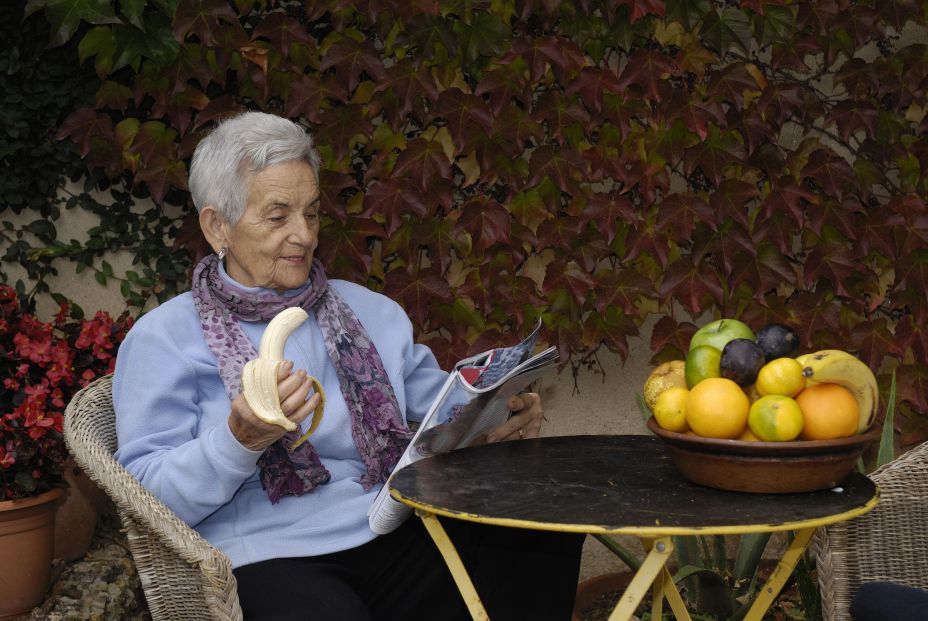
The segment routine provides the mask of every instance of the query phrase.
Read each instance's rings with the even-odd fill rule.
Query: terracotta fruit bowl
[[[867,447],[880,439],[880,428],[875,426],[863,434],[841,439],[823,441],[759,442],[707,438],[667,431],[661,428],[652,417],[647,422],[648,428],[664,441],[672,461],[683,476],[692,482],[710,487],[731,491],[761,493],[794,493],[815,491],[835,487],[854,469],[859,458]]]

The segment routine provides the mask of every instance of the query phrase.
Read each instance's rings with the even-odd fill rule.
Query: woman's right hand
[[[278,367],[278,391],[282,411],[288,419],[298,425],[313,412],[322,397],[316,392],[307,401],[307,397],[312,389],[312,384],[307,373],[301,369],[292,374],[293,362],[286,361]],[[251,450],[262,451],[285,435],[287,431],[280,426],[266,423],[258,418],[248,404],[243,395],[239,394],[232,402],[231,412],[229,416],[229,425],[233,434],[242,445]]]

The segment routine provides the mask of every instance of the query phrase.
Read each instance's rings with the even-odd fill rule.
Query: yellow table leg
[[[608,621],[628,621],[632,616],[650,587],[661,574],[662,570],[666,572],[665,565],[674,549],[670,537],[660,537],[654,539],[648,554],[618,602]]]
[[[761,621],[764,615],[773,603],[806,550],[817,527],[810,527],[798,531],[783,556],[762,588],[745,617],[742,621]]]
[[[457,551],[437,517],[433,514],[417,510],[418,515],[438,548],[446,563],[474,621],[490,621],[483,605]]]
[[[652,602],[651,619],[661,619],[663,615],[663,600],[666,598],[677,621],[693,621],[668,569],[664,566],[654,581],[651,588]],[[649,538],[640,538],[645,550],[649,551],[653,548],[654,540]]]

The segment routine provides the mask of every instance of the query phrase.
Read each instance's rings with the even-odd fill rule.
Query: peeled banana
[[[796,358],[803,367],[803,373],[808,384],[832,383],[840,385],[849,390],[857,400],[859,412],[858,434],[866,431],[874,422],[878,408],[879,396],[877,380],[869,367],[850,353],[840,350],[822,350],[809,354],[805,354]]]
[[[259,345],[258,358],[248,361],[243,368],[242,377],[243,396],[255,415],[261,420],[269,424],[277,425],[289,431],[297,430],[297,425],[286,417],[281,409],[278,391],[277,372],[284,359],[284,344],[290,335],[308,316],[304,310],[298,307],[291,307],[280,312],[269,323],[262,337]],[[315,377],[309,376],[313,389],[320,394],[320,403],[315,409],[309,429],[291,446],[291,450],[303,443],[315,430],[321,421],[325,402],[325,393],[319,381]]]

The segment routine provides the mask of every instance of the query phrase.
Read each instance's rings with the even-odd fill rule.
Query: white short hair
[[[215,205],[221,218],[230,224],[235,225],[244,213],[251,177],[272,165],[296,160],[305,162],[311,166],[318,178],[320,160],[315,150],[312,137],[304,128],[283,117],[261,112],[246,112],[220,122],[196,147],[190,166],[189,187],[195,207],[199,212],[207,205]]]

